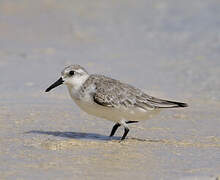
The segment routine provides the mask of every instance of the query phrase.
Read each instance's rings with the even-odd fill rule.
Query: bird
[[[121,141],[125,139],[129,131],[128,125],[134,123],[151,118],[159,113],[162,109],[167,108],[178,108],[187,107],[188,104],[180,102],[166,100],[154,97],[147,94],[143,91],[133,86],[115,79],[103,75],[95,74],[89,74],[86,69],[81,66],[77,64],[66,66],[62,71],[60,78],[45,90],[45,92],[48,92],[61,84],[65,84],[72,99],[80,108],[82,110],[91,115],[107,120],[113,121],[114,125],[111,130],[110,137],[113,137],[115,133],[120,126],[124,126],[124,132],[120,140]]]

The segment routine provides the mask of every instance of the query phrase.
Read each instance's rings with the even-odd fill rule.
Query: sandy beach
[[[189,180],[196,179],[213,180],[220,179],[220,80],[220,4],[219,0],[203,1],[196,0],[192,1],[159,0],[153,1],[121,1],[88,1],[24,0],[17,1],[9,0],[0,0],[0,7],[0,137],[0,179],[14,180],[39,179],[109,179],[172,180],[176,179]],[[71,64],[79,64],[86,68],[90,73],[99,73],[126,82],[144,90],[149,95],[188,103],[190,107],[177,109],[166,109],[152,119],[131,125],[128,137],[124,142],[118,143],[123,132],[120,128],[113,139],[108,137],[114,123],[90,116],[80,110],[70,98],[66,87],[61,86],[48,93],[44,92],[47,87],[60,77],[60,72],[65,66]]]

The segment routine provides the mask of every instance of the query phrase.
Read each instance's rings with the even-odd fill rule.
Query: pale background
[[[220,0],[137,0],[74,0],[70,1],[64,0],[0,0],[0,115],[0,179],[136,179],[178,179],[188,177],[202,177],[209,179],[220,174],[220,80]],[[44,93],[45,89],[60,76],[60,71],[68,64],[80,64],[92,73],[101,73],[131,84],[142,89],[151,95],[172,100],[182,101],[189,103],[189,108],[166,110],[153,119],[131,126],[128,138],[124,143],[117,143],[122,130],[118,131],[117,136],[112,142],[108,137],[113,123],[88,116],[80,111],[71,100],[65,88],[60,87],[48,93]]]

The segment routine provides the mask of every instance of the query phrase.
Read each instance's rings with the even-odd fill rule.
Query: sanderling
[[[115,122],[110,134],[110,137],[114,135],[119,126],[124,126],[124,133],[120,140],[124,140],[127,135],[129,131],[128,124],[137,122],[141,120],[147,119],[155,115],[163,108],[172,108],[185,107],[189,106],[185,103],[178,102],[165,100],[153,97],[148,95],[139,89],[134,87],[130,85],[111,78],[107,77],[103,75],[93,74],[89,75],[89,74],[84,68],[79,65],[70,65],[64,69],[61,73],[61,77],[54,83],[45,90],[48,92],[52,89],[62,84],[66,84],[70,95],[74,102],[83,110],[89,114]]]

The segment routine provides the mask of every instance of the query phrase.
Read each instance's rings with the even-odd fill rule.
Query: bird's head
[[[61,76],[57,81],[47,88],[45,92],[49,92],[52,89],[62,84],[66,84],[68,87],[76,89],[79,89],[83,84],[89,76],[88,72],[82,67],[79,65],[69,65],[71,66],[68,66],[61,72]]]

